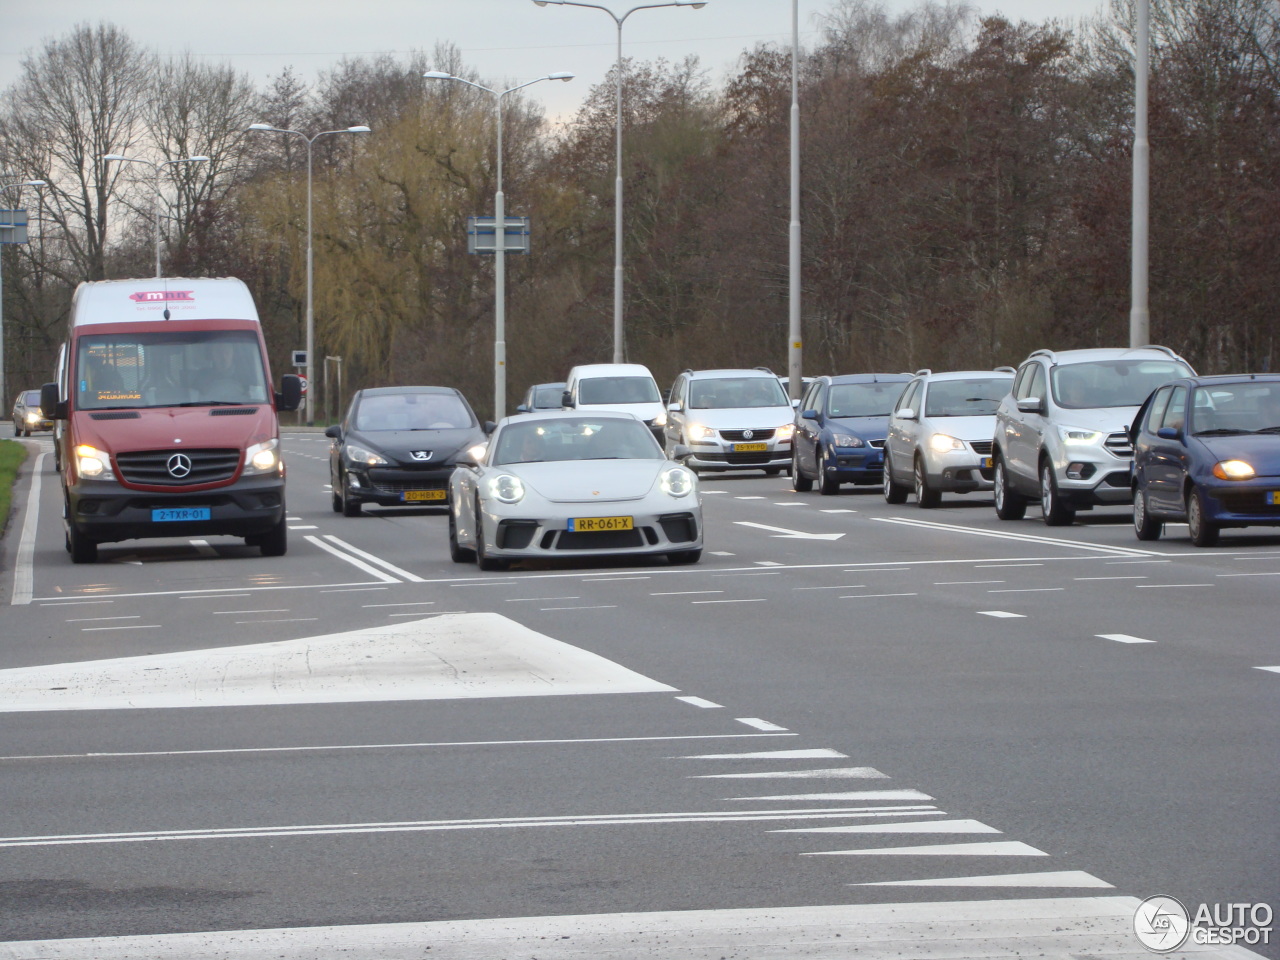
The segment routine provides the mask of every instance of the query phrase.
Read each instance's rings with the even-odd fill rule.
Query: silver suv
[[[1102,504],[1132,503],[1131,480],[1132,445],[1126,432],[1146,396],[1171,379],[1195,375],[1187,362],[1167,347],[1152,346],[1130,349],[1110,348],[1033,352],[1019,368],[1011,393],[1002,401],[997,412],[993,454],[996,513],[1002,520],[1022,519],[1029,501],[1039,500],[1045,523],[1052,526],[1072,524],[1076,511]]]
[[[965,493],[992,489],[991,438],[997,404],[1008,391],[1013,380],[1014,368],[1004,367],[991,371],[957,371],[941,373],[921,369],[907,385],[890,416],[884,449],[883,494],[889,504],[902,504],[912,490],[919,506],[926,509],[938,506],[943,492]]]
[[[795,412],[777,377],[766,369],[746,369],[686,370],[675,379],[669,398],[665,436],[666,455],[673,458],[679,445],[690,451],[681,460],[693,471],[764,470],[767,475],[776,475],[791,465]]]

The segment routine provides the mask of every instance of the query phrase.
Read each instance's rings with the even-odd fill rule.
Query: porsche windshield
[[[250,331],[189,331],[185,332],[125,333],[81,336],[78,341],[74,385],[77,408],[87,410],[264,403],[270,400],[258,337]]]
[[[497,465],[551,461],[575,461],[605,459],[663,459],[663,454],[651,432],[643,423],[633,418],[589,418],[553,419],[508,424],[497,437],[492,463]]]

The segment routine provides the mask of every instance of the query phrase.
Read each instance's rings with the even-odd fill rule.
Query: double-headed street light
[[[312,384],[314,345],[313,285],[312,190],[312,146],[315,140],[323,136],[346,133],[370,133],[370,128],[365,125],[355,125],[341,130],[321,131],[309,137],[302,132],[280,128],[266,123],[255,123],[248,126],[248,131],[277,132],[301,137],[307,144],[307,224],[306,271],[306,355],[305,374],[309,392]],[[314,425],[314,401],[306,404],[307,425]]]
[[[117,154],[109,154],[100,156],[100,160],[139,163],[151,166],[153,170],[154,193],[153,202],[153,220],[155,255],[155,278],[161,278],[160,227],[160,208],[161,204],[160,169],[171,164],[205,162],[211,158],[201,155],[197,155],[157,162],[139,158],[132,158]]]
[[[545,80],[570,81],[575,74],[567,72],[552,73],[501,91],[495,90],[466,79],[439,71],[427,71],[422,75],[427,79],[456,81],[486,92],[494,97],[497,134],[495,214],[495,335],[494,358],[494,420],[501,419],[506,413],[505,340],[505,201],[503,186],[502,100],[507,94]]]
[[[579,0],[533,0],[539,7],[553,5],[586,7],[601,10],[613,18],[617,26],[616,87],[616,153],[614,307],[613,363],[625,362],[625,347],[623,321],[623,185],[622,162],[622,30],[624,22],[633,13],[643,9],[683,6],[700,9],[706,6],[707,0],[668,0],[664,2],[642,4],[631,8],[620,16],[604,6]]]

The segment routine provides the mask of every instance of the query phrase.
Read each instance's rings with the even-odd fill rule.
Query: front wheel
[[[1206,510],[1204,502],[1204,496],[1199,489],[1194,487],[1187,492],[1186,505],[1187,521],[1192,542],[1198,547],[1212,547],[1218,542],[1221,526],[1206,519]]]
[[[1137,538],[1141,541],[1153,541],[1159,539],[1163,530],[1163,523],[1149,513],[1146,492],[1140,489],[1135,491],[1133,506],[1133,524]]]
[[[68,520],[66,546],[73,563],[78,564],[96,563],[98,557],[98,546],[97,542],[89,538],[79,531],[74,522]]]
[[[797,492],[807,492],[811,490],[813,485],[812,479],[804,475],[799,462],[799,453],[797,448],[793,447],[791,473],[793,490]]]
[[[1051,526],[1062,526],[1071,525],[1075,519],[1075,510],[1064,503],[1057,488],[1052,465],[1047,460],[1041,466],[1041,507],[1045,524]]]
[[[463,547],[458,543],[456,520],[452,507],[449,512],[448,529],[450,556],[452,561],[456,563],[466,563],[473,562],[476,558],[475,550]]]
[[[282,517],[278,524],[256,541],[263,557],[276,557],[285,555],[287,551],[287,539],[288,535],[287,520]]]
[[[351,494],[349,474],[343,472],[341,480],[341,492],[340,499],[341,511],[345,517],[359,517],[362,511],[361,501]]]
[[[932,488],[929,484],[926,467],[922,458],[917,457],[915,461],[914,475],[915,485],[915,492],[918,506],[925,509],[931,509],[937,507],[941,500],[940,492]]]
[[[897,505],[905,503],[908,495],[908,489],[897,482],[894,478],[889,454],[886,452],[884,458],[882,480],[882,490],[885,501],[890,504]]]
[[[1002,456],[996,455],[994,469],[994,491],[995,509],[998,517],[1002,520],[1014,521],[1022,519],[1025,515],[1027,503],[1026,499],[1015,492],[1010,488],[1007,471]]]

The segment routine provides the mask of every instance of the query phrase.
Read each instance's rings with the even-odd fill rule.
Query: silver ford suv
[[[1168,347],[1150,346],[1138,348],[1108,348],[1033,352],[1020,366],[1011,391],[997,409],[993,452],[995,510],[1001,520],[1022,519],[1028,502],[1039,500],[1045,523],[1052,526],[1072,524],[1077,510],[1090,510],[1095,505],[1132,503],[1130,478],[1133,447],[1126,432],[1141,405],[1151,392],[1171,379],[1195,375],[1188,363]]]

